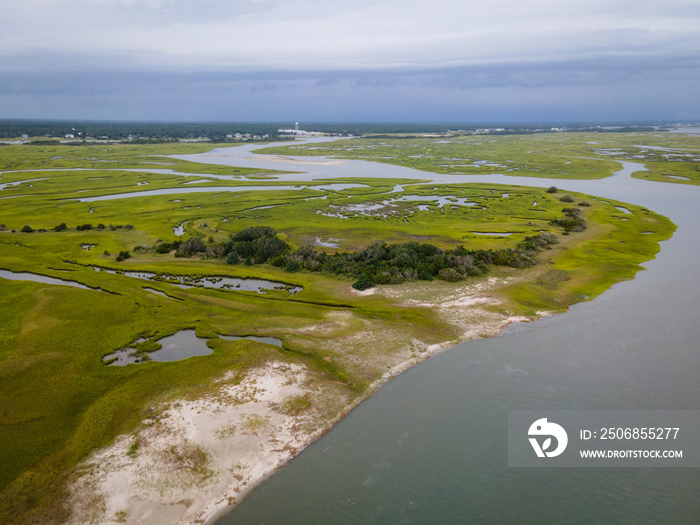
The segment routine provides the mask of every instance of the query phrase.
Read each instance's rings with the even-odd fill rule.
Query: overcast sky
[[[0,0],[0,118],[67,118],[71,119],[267,121],[557,121],[700,120],[700,0],[225,0]]]

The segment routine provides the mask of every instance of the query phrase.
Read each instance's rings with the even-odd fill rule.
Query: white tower
[[[299,130],[299,123],[297,122],[295,122],[295,131],[298,132]]]

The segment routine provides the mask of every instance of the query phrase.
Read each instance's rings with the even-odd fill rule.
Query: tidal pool
[[[208,355],[214,351],[207,346],[208,339],[197,337],[194,329],[180,331],[175,334],[153,341],[161,345],[161,349],[137,355],[135,347],[130,347],[119,350],[103,357],[103,362],[112,366],[124,366],[128,364],[135,364],[146,361],[166,362],[182,360],[191,357]],[[136,346],[147,341],[144,339],[139,339],[133,343]]]
[[[430,195],[426,196],[420,195],[405,195],[391,200],[384,203],[402,201],[403,202],[422,201],[437,202],[438,208],[443,208],[443,206],[447,204],[455,206],[474,206],[479,203],[469,201],[468,198],[457,198],[450,196],[442,196]]]
[[[184,235],[184,226],[190,221],[182,221],[178,226],[173,228],[173,232],[175,236],[180,236]]]
[[[188,329],[160,339],[151,339],[152,342],[160,345],[161,349],[145,352],[138,352],[139,345],[146,343],[148,339],[140,338],[133,342],[131,346],[116,351],[103,357],[103,363],[112,366],[122,366],[150,361],[161,362],[177,361],[197,356],[203,356],[211,354],[213,350],[206,345],[209,339],[196,336],[196,330]],[[283,348],[281,339],[271,337],[243,336],[235,336],[219,335],[219,338],[232,341],[244,339],[277,346]]]
[[[273,290],[284,290],[293,295],[301,291],[303,287],[289,284],[261,279],[249,278],[237,278],[222,276],[209,276],[197,277],[178,275],[163,274],[152,272],[126,271],[119,271],[93,266],[94,271],[103,271],[112,274],[118,274],[133,278],[167,283],[185,289],[196,287],[213,288],[225,290],[231,290],[254,291],[258,293],[263,293]]]
[[[0,270],[0,278],[11,280],[18,280],[35,282],[54,285],[68,286],[95,291],[103,291],[96,288],[92,288],[82,284],[75,282],[27,272],[14,272],[7,270]]]

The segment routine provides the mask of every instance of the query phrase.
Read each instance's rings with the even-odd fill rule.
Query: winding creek
[[[264,293],[271,290],[283,290],[293,295],[304,289],[299,286],[290,285],[285,283],[253,278],[239,278],[223,276],[213,276],[195,277],[179,275],[161,274],[153,272],[125,271],[118,271],[95,266],[93,269],[98,272],[103,271],[108,273],[121,275],[132,278],[150,281],[170,284],[182,289],[189,289],[194,287],[211,288],[226,290],[253,291],[259,293]]]
[[[519,469],[507,467],[507,410],[530,409],[697,409],[700,402],[700,328],[696,310],[700,300],[700,234],[698,215],[700,187],[632,179],[630,173],[644,169],[641,164],[619,160],[623,167],[615,176],[597,181],[543,179],[500,175],[441,175],[371,162],[301,157],[288,159],[253,158],[254,144],[179,157],[196,162],[305,172],[278,176],[285,181],[362,177],[395,178],[437,182],[480,182],[545,187],[555,184],[568,190],[641,205],[671,218],[679,229],[633,280],[617,284],[595,300],[573,306],[569,312],[530,323],[511,325],[498,337],[464,343],[409,370],[386,385],[254,491],[218,523],[222,525],[257,523],[309,524],[402,523],[570,523],[688,524],[700,522],[700,470],[689,468],[583,468]],[[187,188],[191,191],[219,191],[223,188]]]
[[[498,337],[464,343],[413,368],[388,383],[325,435],[265,482],[217,523],[224,525],[255,523],[378,523],[697,523],[700,516],[700,471],[689,468],[654,468],[508,469],[507,464],[507,411],[521,409],[697,409],[700,398],[700,328],[695,309],[700,302],[700,231],[697,213],[700,188],[632,179],[629,175],[644,166],[622,160],[623,169],[612,177],[597,181],[567,181],[497,175],[447,176],[360,161],[349,161],[341,165],[295,164],[249,160],[251,145],[201,156],[202,160],[250,167],[307,170],[303,179],[349,177],[358,166],[355,176],[393,177],[456,182],[488,182],[544,187],[554,184],[570,190],[641,205],[672,218],[679,228],[634,280],[619,283],[595,300],[573,306],[569,312],[531,323],[511,325]]]

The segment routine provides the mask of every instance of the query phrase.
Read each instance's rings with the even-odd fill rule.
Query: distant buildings
[[[249,133],[241,134],[243,133],[235,133],[233,134],[227,134],[226,137],[227,139],[240,141],[253,140],[263,140],[271,138],[269,134],[257,135],[258,134],[252,135]]]
[[[295,125],[294,129],[278,129],[278,133],[282,135],[307,136],[319,136],[324,135],[324,133],[311,131],[301,130],[299,128],[299,123],[295,121]]]

